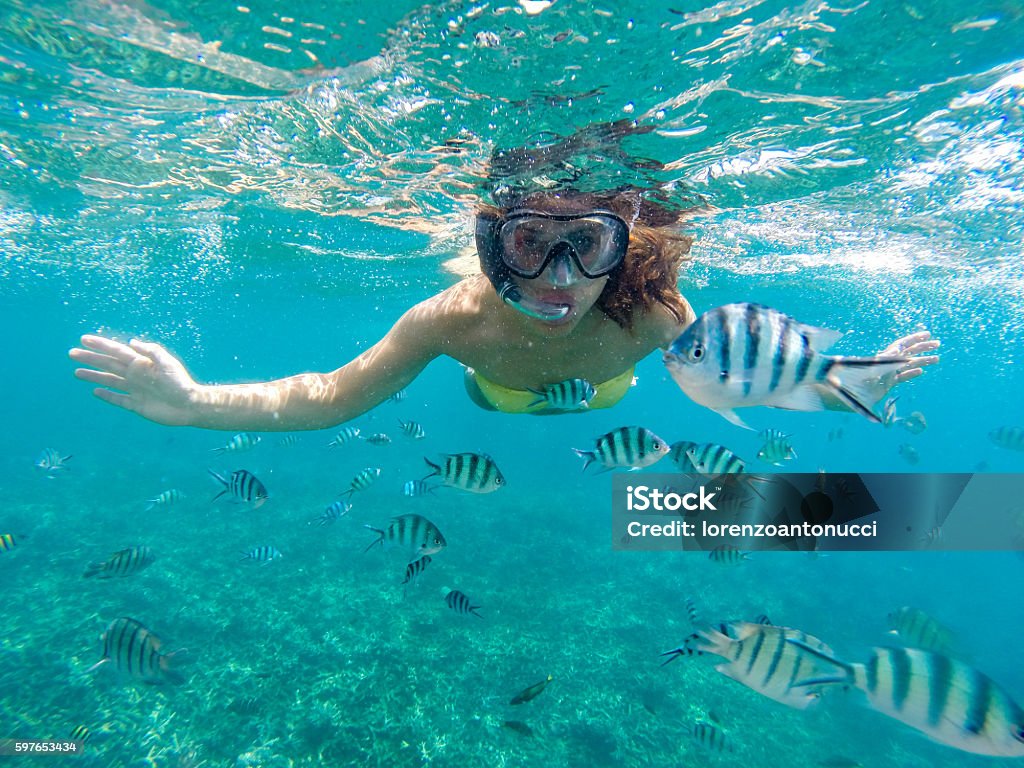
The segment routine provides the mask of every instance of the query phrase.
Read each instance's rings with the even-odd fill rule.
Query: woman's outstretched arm
[[[227,385],[211,385],[195,382],[181,361],[159,344],[132,340],[128,345],[102,336],[86,335],[81,338],[82,347],[70,350],[71,359],[88,367],[75,369],[75,377],[98,385],[93,391],[97,398],[162,424],[228,430],[283,431],[326,428],[361,415],[413,381],[430,361],[441,353],[446,330],[448,305],[439,295],[417,305],[404,314],[385,337],[349,363],[330,373],[307,373],[267,382]]]

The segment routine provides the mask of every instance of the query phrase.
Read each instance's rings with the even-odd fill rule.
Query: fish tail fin
[[[547,402],[547,396],[543,391],[532,388],[527,388],[528,391],[537,397],[526,407],[531,408]]]
[[[95,562],[89,564],[83,575],[83,578],[90,578],[103,572],[106,568],[106,562]]]
[[[245,552],[241,552],[242,556],[239,560],[244,561],[248,559],[252,559],[252,555],[249,553]]]
[[[483,619],[484,617],[478,612],[480,607],[481,606],[472,606],[467,610],[471,613],[477,617]]]
[[[890,373],[894,373],[912,361],[910,357],[837,357],[824,383],[834,395],[852,410],[861,414],[874,423],[881,423],[881,418],[871,409],[872,398],[870,383]]]
[[[222,454],[227,450],[223,447],[217,447],[209,450],[217,455],[221,455]]]
[[[383,546],[385,535],[385,531],[369,525],[365,525],[366,528],[373,531],[378,534],[378,538],[372,542],[364,549],[364,553],[367,552],[375,546],[379,544]]]
[[[713,625],[700,630],[686,640],[688,645],[692,642],[691,647],[698,652],[708,652],[722,656],[726,656],[730,647],[735,641]]]
[[[212,469],[208,469],[208,473],[220,483],[223,487],[222,491],[214,497],[214,501],[229,490],[230,484],[227,479]]]
[[[597,459],[596,453],[592,451],[587,451],[575,448],[571,448],[580,458],[584,459],[584,464],[582,470],[585,472],[588,467]]]
[[[663,666],[675,660],[684,656],[698,656],[703,654],[703,650],[697,646],[701,639],[700,633],[693,633],[686,637],[681,645],[659,655],[670,657],[660,665]]]
[[[425,462],[432,471],[425,476],[424,476],[423,480],[436,476],[441,476],[441,467],[437,464],[424,457]]]
[[[148,512],[153,510],[156,505],[156,499],[147,501],[147,505],[144,509],[144,512]]]

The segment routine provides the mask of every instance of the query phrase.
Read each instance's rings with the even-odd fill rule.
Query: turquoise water
[[[95,401],[64,355],[84,331],[161,341],[202,381],[249,381],[338,367],[381,337],[406,308],[458,280],[448,262],[470,245],[470,215],[492,150],[626,116],[656,129],[625,146],[664,167],[645,172],[605,157],[588,160],[597,178],[654,177],[681,202],[700,194],[714,207],[689,223],[697,243],[679,286],[696,310],[753,299],[813,324],[847,331],[838,352],[868,353],[921,326],[943,340],[941,364],[900,390],[899,413],[924,412],[929,428],[918,436],[846,415],[749,411],[748,422],[793,434],[797,471],[1021,471],[1024,455],[995,447],[985,436],[995,427],[1021,425],[1023,85],[1024,7],[1013,3],[906,3],[661,5],[557,3],[533,16],[508,5],[315,3],[28,3],[0,1],[0,233],[7,416],[0,437],[0,530],[27,536],[0,560],[6,619],[0,639],[0,737],[59,738],[81,723],[92,731],[84,763],[103,766],[374,765],[812,765],[840,755],[868,766],[1008,765],[937,745],[838,693],[809,713],[787,709],[719,675],[705,658],[660,667],[659,655],[690,633],[686,597],[714,620],[765,614],[824,639],[848,659],[887,639],[886,613],[915,605],[953,629],[963,656],[1024,699],[1019,555],[949,552],[808,556],[757,554],[736,568],[721,568],[702,555],[611,552],[609,476],[582,476],[572,451],[614,427],[641,423],[668,439],[719,442],[752,457],[759,440],[684,398],[655,354],[637,366],[638,386],[613,410],[546,420],[482,413],[466,399],[455,362],[437,359],[397,403],[386,403],[353,422],[366,432],[391,432],[393,445],[325,448],[333,432],[303,434],[292,447],[270,434],[252,452],[221,461],[210,456],[231,435],[152,425]],[[184,686],[136,686],[98,669],[100,632],[118,615],[135,616],[181,654]],[[510,486],[489,496],[402,497],[401,483],[424,474],[423,455],[478,450],[494,455]],[[429,515],[450,542],[413,589],[401,589],[401,561],[364,549],[374,536],[363,527],[411,510]],[[205,471],[240,466],[261,476],[274,498],[253,513],[210,501],[217,489]],[[154,549],[155,565],[126,580],[83,581],[84,566],[134,543]],[[383,467],[381,482],[356,497],[352,515],[325,529],[309,524],[363,466]],[[734,751],[711,754],[687,737],[687,728],[714,715]],[[481,605],[484,621],[450,612],[440,587],[459,587]],[[68,472],[48,480],[32,464],[47,446],[73,456]],[[238,563],[238,551],[273,543],[285,557],[264,567]],[[144,514],[146,500],[173,486],[186,495],[177,506]],[[543,695],[518,708],[507,701],[549,673],[555,678]],[[422,422],[429,436],[416,445],[398,436],[396,418]],[[913,445],[921,463],[910,466],[900,445]],[[527,723],[533,736],[502,726],[506,720]]]

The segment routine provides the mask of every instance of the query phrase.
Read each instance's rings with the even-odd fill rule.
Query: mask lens
[[[501,226],[498,233],[503,261],[517,275],[529,279],[539,276],[551,259],[555,246],[561,243],[568,245],[579,268],[587,277],[594,278],[608,273],[622,261],[628,244],[628,226],[617,216],[601,213],[578,216],[550,216],[534,212],[510,215]]]

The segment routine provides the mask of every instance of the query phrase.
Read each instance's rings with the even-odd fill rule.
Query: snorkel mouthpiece
[[[570,312],[570,306],[562,304],[554,305],[535,301],[527,297],[523,297],[518,288],[510,278],[498,288],[498,296],[507,305],[532,318],[544,321],[553,321],[562,319]]]

